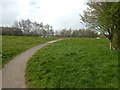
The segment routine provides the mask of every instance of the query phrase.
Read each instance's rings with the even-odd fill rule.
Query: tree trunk
[[[112,41],[110,41],[110,43],[109,48],[115,50],[116,50],[112,45]]]

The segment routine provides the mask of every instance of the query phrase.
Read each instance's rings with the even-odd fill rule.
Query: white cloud
[[[82,25],[79,23],[80,19],[79,14],[82,13],[83,10],[86,9],[85,0],[11,0],[11,1],[9,0],[9,2],[4,3],[7,4],[14,3],[14,5],[13,6],[7,5],[10,6],[8,10],[6,6],[2,8],[4,9],[3,17],[5,13],[6,15],[4,16],[8,18],[9,19],[5,19],[3,18],[5,22],[3,24],[7,23],[8,24],[12,24],[13,19],[14,20],[26,19],[28,18],[34,21],[41,22],[45,23],[43,24],[47,24],[47,23],[51,25],[56,29],[59,29],[64,27],[68,28],[72,27],[70,28],[80,28]],[[10,20],[12,16],[14,16],[12,21],[11,22],[7,21]],[[6,14],[6,13],[10,13],[10,14]],[[4,0],[6,1],[8,0],[6,0]],[[8,16],[10,15],[10,17]]]
[[[19,14],[18,7],[16,3],[16,0],[9,0],[9,2],[6,0],[2,1],[4,0],[0,1],[0,9],[1,7],[0,11],[1,19],[0,25],[9,25],[13,23],[16,19],[16,18]]]

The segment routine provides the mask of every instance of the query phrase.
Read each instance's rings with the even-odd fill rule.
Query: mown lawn
[[[27,50],[28,49],[32,48],[32,47],[37,45],[41,43],[43,43],[54,39],[56,38],[43,38],[37,37],[23,36],[2,36],[2,66],[3,66],[8,62],[14,57],[19,54]]]
[[[28,61],[26,71],[26,82],[28,87],[33,88],[117,88],[118,86],[118,80],[117,57],[118,57],[117,52],[109,49],[109,44],[107,39],[99,39],[101,40],[91,39],[76,38],[72,39],[68,39],[57,42],[49,45],[43,48],[33,55],[33,57]]]

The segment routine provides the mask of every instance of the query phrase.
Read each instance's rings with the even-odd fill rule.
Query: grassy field
[[[56,38],[42,38],[36,37],[22,36],[2,36],[2,66],[3,66],[8,62],[15,56],[25,51],[30,48],[32,48],[32,47],[37,45],[41,43],[43,43],[54,39]]]
[[[94,39],[85,39],[75,38],[73,39],[68,39],[57,42],[49,45],[43,48],[33,55],[33,57],[28,61],[26,71],[26,82],[28,87],[35,88],[117,88],[118,86],[118,80],[117,57],[117,51],[110,50],[109,47],[109,43],[107,39],[102,39],[98,40]]]

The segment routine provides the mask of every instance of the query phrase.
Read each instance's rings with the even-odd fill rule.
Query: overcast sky
[[[37,21],[38,23],[43,22],[43,24],[47,24],[52,25],[55,30],[58,30],[62,28],[71,28],[76,29],[81,28],[85,25],[80,24],[80,18],[79,14],[82,14],[83,10],[87,9],[86,8],[86,0],[0,0],[0,15],[2,15],[2,22],[0,22],[0,25],[8,26],[13,24],[15,22],[13,21],[24,19],[28,19],[28,18],[32,21]]]

